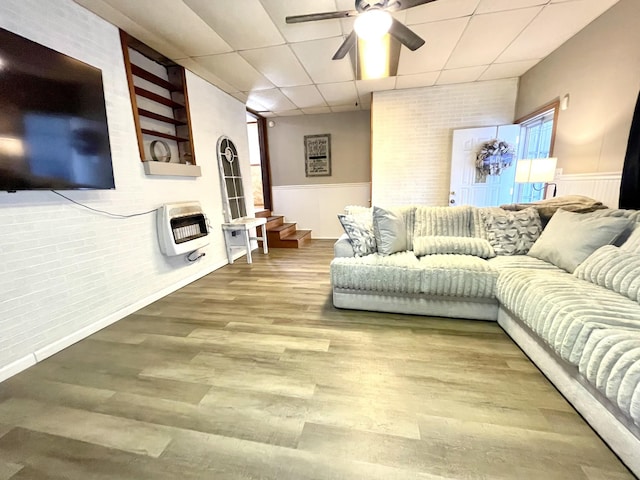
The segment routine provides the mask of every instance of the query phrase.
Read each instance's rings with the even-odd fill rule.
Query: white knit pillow
[[[438,254],[456,254],[476,256],[482,258],[492,258],[496,256],[494,250],[487,240],[479,238],[469,237],[433,236],[421,236],[414,239],[413,251],[416,256],[420,256]]]

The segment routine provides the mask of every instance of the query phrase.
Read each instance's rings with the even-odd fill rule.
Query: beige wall
[[[570,95],[570,108],[559,113],[554,155],[558,157],[558,166],[565,173],[620,172],[623,164],[633,110],[640,86],[640,0],[621,0],[617,4],[527,73],[521,78],[516,108],[516,118],[521,117],[566,94]]]
[[[370,111],[365,111],[274,118],[275,126],[267,129],[273,186],[351,183],[370,182]],[[304,135],[322,134],[331,133],[331,149],[332,175],[324,177],[305,177],[304,160]]]

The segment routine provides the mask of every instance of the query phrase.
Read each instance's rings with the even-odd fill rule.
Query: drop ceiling
[[[281,116],[350,111],[370,108],[371,91],[398,89],[519,77],[613,5],[619,0],[440,0],[393,14],[426,40],[426,45],[414,52],[402,47],[397,76],[376,80],[356,80],[349,56],[337,61],[330,59],[352,28],[353,19],[329,20],[290,25],[285,24],[285,16],[329,11],[354,9],[354,0],[74,0],[82,5],[223,90],[265,116]]]

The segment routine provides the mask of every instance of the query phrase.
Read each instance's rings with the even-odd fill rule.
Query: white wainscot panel
[[[621,181],[621,173],[617,172],[610,172],[606,173],[598,173],[576,174],[557,175],[555,179],[557,186],[557,195],[583,195],[598,200],[610,208],[617,208],[618,206],[620,185]]]
[[[357,205],[370,206],[370,183],[348,183],[341,184],[300,185],[278,186],[272,186],[274,214],[283,215],[288,222],[297,222],[297,229],[307,229],[312,230],[312,238],[319,238],[336,239],[344,232],[336,215],[343,213],[345,205]]]

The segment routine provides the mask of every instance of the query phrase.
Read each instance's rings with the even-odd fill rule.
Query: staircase
[[[296,223],[288,223],[284,222],[284,216],[272,215],[272,212],[268,210],[264,210],[255,212],[255,217],[267,218],[267,224],[258,228],[257,236],[262,236],[262,228],[266,228],[269,248],[299,248],[310,243],[311,239],[311,230],[297,230]]]

